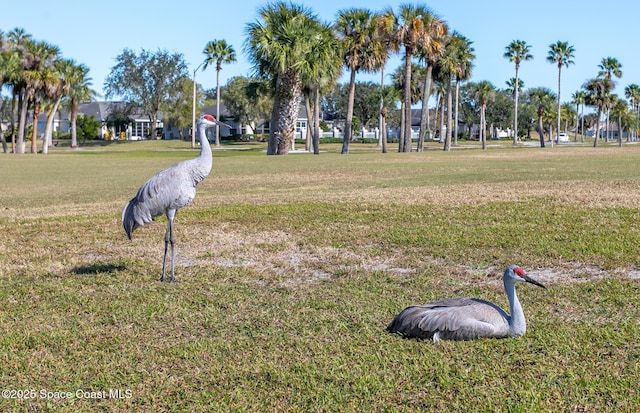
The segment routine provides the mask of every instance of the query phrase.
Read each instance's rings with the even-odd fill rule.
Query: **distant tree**
[[[52,140],[53,121],[63,97],[69,90],[71,86],[70,83],[72,74],[73,74],[75,62],[69,59],[58,59],[54,64],[54,70],[57,80],[50,90],[47,114],[47,118],[45,126],[42,153],[47,155],[49,146]]]
[[[625,97],[630,100],[631,107],[632,113],[636,114],[635,119],[636,123],[632,126],[633,132],[633,137],[637,139],[637,131],[639,126],[637,123],[638,119],[640,116],[640,86],[636,84],[631,84],[625,87]]]
[[[420,128],[417,151],[421,152],[423,149],[424,141],[429,133],[431,136],[429,109],[429,100],[432,94],[433,73],[433,69],[445,51],[445,47],[450,38],[448,36],[448,27],[447,29],[432,38],[428,42],[418,44],[416,52],[418,59],[423,62],[426,68],[424,72],[423,87],[421,102],[422,104]],[[441,18],[432,14],[426,18],[426,22],[435,19],[441,20]]]
[[[409,127],[406,126],[407,120],[407,115],[405,97],[408,89],[409,93],[409,109],[413,105],[420,101],[422,93],[423,86],[421,82],[422,78],[421,68],[415,65],[411,66],[411,73],[407,78],[405,66],[403,62],[391,75],[392,79],[392,87],[396,89],[402,96],[400,108],[401,115],[400,124],[400,135],[398,148],[398,152],[405,152],[411,150],[410,143],[406,142],[403,131],[409,130],[411,136],[411,116],[408,117]],[[410,82],[408,87],[404,84],[408,78]],[[409,148],[405,147],[409,143]]]
[[[222,64],[231,63],[236,61],[235,49],[224,40],[214,40],[207,43],[203,51],[205,55],[203,70],[205,70],[211,65],[215,64],[216,68],[216,119],[219,119],[220,115],[220,72],[222,69]],[[215,144],[216,148],[220,146],[219,131],[219,125],[216,123]]]
[[[515,77],[511,78],[504,83],[507,85],[507,90],[510,92],[512,99],[515,99],[515,93],[516,87],[515,89],[516,78]],[[517,90],[519,91],[523,91],[525,86],[523,81],[521,80],[523,79],[518,79],[517,82],[518,83]]]
[[[371,72],[379,70],[386,61],[388,53],[387,49],[381,38],[377,36],[377,20],[379,16],[367,9],[351,8],[340,11],[334,27],[341,39],[344,65],[349,69],[350,75],[348,101],[342,152],[342,154],[348,154],[349,143],[352,138],[352,123],[356,84],[356,73],[360,71]]]
[[[569,122],[577,118],[578,114],[577,110],[574,107],[572,103],[566,102],[561,104],[560,117],[564,124],[564,131],[568,133],[569,128],[568,126]]]
[[[513,108],[513,102],[511,98],[512,96],[511,92],[507,90],[496,90],[495,95],[490,105],[487,106],[486,113],[486,120],[491,125],[498,126],[503,129],[510,128],[512,124]],[[520,128],[523,129],[525,125],[520,124]],[[520,117],[522,114],[522,109],[520,112]]]
[[[129,102],[114,102],[109,105],[108,114],[104,120],[108,128],[113,128],[118,135],[121,131],[126,131],[127,127],[133,122],[133,115],[138,108],[137,104]]]
[[[558,70],[557,112],[557,118],[556,133],[560,133],[561,115],[561,98],[560,94],[561,90],[561,70],[563,66],[568,67],[574,63],[573,59],[575,50],[573,46],[569,45],[568,42],[557,41],[556,43],[549,45],[550,49],[548,53],[547,60],[548,62],[557,64]],[[553,144],[553,138],[552,140],[552,146]]]
[[[465,80],[469,78],[471,74],[472,61],[475,57],[469,40],[457,32],[455,32],[446,37],[444,53],[440,57],[435,64],[438,68],[439,73],[446,85],[447,107],[447,125],[444,143],[444,150],[449,152],[451,145],[453,124],[452,93],[452,81],[456,79],[456,93],[458,88],[457,85],[459,77]]]
[[[92,116],[80,114],[76,120],[77,136],[84,141],[87,139],[94,139],[100,135],[101,122]]]
[[[576,128],[574,136],[574,142],[578,141],[577,140],[578,126],[578,111],[581,105],[582,107],[582,111],[580,116],[581,124],[581,134],[582,138],[581,139],[584,143],[584,108],[586,96],[586,92],[584,90],[580,90],[573,93],[572,98],[572,103],[576,105]]]
[[[259,9],[260,20],[247,25],[245,50],[258,75],[270,81],[275,88],[273,109],[271,115],[271,127],[267,151],[268,155],[283,155],[288,153],[293,142],[302,92],[302,80],[309,72],[310,62],[317,58],[310,53],[315,49],[313,43],[322,40],[315,35],[323,25],[311,10],[301,5],[280,1],[265,5]]]
[[[399,152],[410,152],[412,147],[411,108],[414,94],[412,90],[412,59],[419,47],[427,49],[443,38],[449,30],[444,21],[427,7],[423,5],[415,5],[404,3],[399,6],[398,13],[398,23],[396,33],[396,43],[402,45],[404,49],[403,64],[404,71],[403,112],[403,123],[399,148]]]
[[[480,109],[480,138],[482,145],[482,149],[486,150],[486,109],[489,101],[495,100],[496,91],[494,86],[489,81],[482,81],[474,85],[474,97]]]
[[[601,77],[589,80],[582,86],[586,92],[586,105],[596,107],[597,111],[596,124],[594,139],[594,147],[597,147],[600,135],[600,122],[602,111],[609,107],[611,99],[611,92],[614,87],[613,81],[605,77]]]
[[[460,83],[468,80],[471,78],[473,66],[473,60],[475,60],[474,48],[472,46],[473,42],[468,39],[464,36],[458,33],[454,33],[456,44],[456,54],[457,58],[454,70],[455,88],[455,116],[453,124],[455,129],[454,136],[454,145],[457,145],[458,137],[459,104],[459,91]]]
[[[25,97],[27,104],[31,107],[32,119],[31,153],[37,153],[38,126],[38,118],[40,113],[43,100],[53,93],[58,80],[54,67],[56,62],[60,56],[60,51],[58,47],[42,41],[30,41],[25,44],[25,50],[23,62],[23,77],[25,88]]]
[[[272,92],[269,82],[263,79],[242,77],[234,77],[229,79],[226,85],[222,91],[221,97],[226,103],[227,109],[236,121],[252,129],[251,133],[255,133],[257,126],[262,124],[269,116],[273,103]]]
[[[307,131],[305,148],[308,152],[312,150],[315,155],[319,154],[321,112],[320,107],[320,95],[331,92],[335,87],[338,79],[342,73],[343,63],[343,46],[332,26],[325,24],[319,24],[315,36],[315,41],[310,42],[310,55],[315,56],[306,62],[306,68],[302,74],[302,92],[308,116]]]
[[[112,67],[104,82],[105,94],[107,98],[119,96],[128,101],[137,103],[149,119],[151,124],[150,133],[154,137],[157,120],[158,112],[163,104],[169,101],[174,101],[176,96],[181,92],[181,81],[188,76],[188,70],[182,54],[169,52],[161,49],[154,53],[144,49],[138,54],[129,49],[125,49],[121,54],[116,57],[116,65]]]
[[[537,116],[537,124],[536,129],[539,135],[540,147],[545,148],[544,133],[544,128],[545,120],[548,116],[548,114],[554,110],[556,99],[555,94],[548,88],[539,87],[530,89],[527,92],[527,96],[528,104],[531,105],[535,108]]]
[[[602,59],[601,63],[598,66],[600,70],[598,73],[598,77],[601,77],[613,82],[615,87],[615,82],[613,78],[622,78],[622,70],[621,72],[622,64],[615,58],[611,57],[607,57]],[[613,99],[609,98],[605,108],[606,110],[606,125],[605,123],[606,131],[606,139],[608,140],[610,136],[609,130],[609,126],[610,110],[613,104],[614,104]]]
[[[70,119],[71,137],[71,147],[77,147],[77,137],[76,122],[79,109],[79,105],[83,102],[91,101],[95,98],[96,92],[91,87],[91,79],[88,75],[90,69],[86,66],[81,64],[73,67],[72,73],[70,75],[70,87],[65,96],[62,104],[65,106],[68,111]]]
[[[189,78],[184,78],[179,81],[180,91],[174,97],[172,101],[165,102],[161,107],[164,117],[163,122],[166,128],[177,128],[180,140],[188,139],[188,133],[184,136],[183,131],[192,129],[193,103],[193,80]],[[196,84],[196,111],[205,105],[205,98],[206,96],[200,84]]]
[[[626,126],[626,121],[623,125],[623,119],[629,115],[629,111],[628,102],[622,99],[617,98],[615,103],[611,109],[611,113],[617,121],[618,133],[618,146],[622,146],[622,137],[624,130],[624,126]]]
[[[518,91],[519,81],[519,70],[521,62],[524,61],[532,60],[534,56],[530,53],[531,47],[525,41],[519,40],[514,40],[505,49],[504,57],[515,64],[515,81],[513,82],[514,90],[514,145],[517,145],[518,133],[518,101],[519,95]]]

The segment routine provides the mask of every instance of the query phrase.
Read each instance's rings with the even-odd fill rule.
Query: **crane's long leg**
[[[175,239],[173,233],[173,216],[170,222],[170,234],[171,256],[171,276],[170,281],[173,282],[175,281],[174,275],[175,269],[175,250],[174,252]]]
[[[168,246],[171,236],[171,229],[172,225],[171,220],[168,220],[167,227],[165,233],[165,239],[164,254],[163,258],[162,275],[160,279],[160,281],[164,281],[165,279],[166,269],[166,265]]]
[[[173,232],[173,224],[176,211],[174,210],[168,210],[166,214],[168,222],[167,227],[165,234],[165,245],[163,265],[163,272],[162,276],[161,281],[165,281],[166,271],[166,265],[167,251],[170,243],[171,249],[171,275],[169,279],[171,282],[175,281],[174,272],[175,274],[175,249],[174,251],[175,240]]]

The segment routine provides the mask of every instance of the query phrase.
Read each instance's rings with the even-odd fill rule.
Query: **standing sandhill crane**
[[[173,232],[173,223],[176,212],[194,199],[196,185],[209,175],[212,167],[212,151],[205,132],[207,128],[214,127],[217,122],[213,116],[206,114],[198,120],[197,131],[201,148],[199,156],[193,159],[181,161],[159,172],[142,185],[135,196],[127,203],[122,214],[122,223],[127,236],[131,240],[133,231],[137,228],[148,224],[160,215],[165,214],[168,220],[165,235],[165,244],[161,281],[165,280],[168,244],[171,244],[171,276],[169,281],[174,281],[174,256],[174,248],[175,240]]]
[[[431,339],[437,343],[440,339],[449,340],[469,340],[481,338],[494,338],[517,337],[523,335],[526,330],[526,322],[523,310],[516,294],[515,285],[520,282],[528,282],[540,287],[545,288],[542,284],[527,276],[522,268],[516,265],[507,267],[503,276],[504,289],[509,301],[511,316],[498,306],[490,302],[476,298],[460,297],[444,299],[427,304],[407,307],[393,319],[386,329],[388,332],[400,334],[407,337],[423,339]]]

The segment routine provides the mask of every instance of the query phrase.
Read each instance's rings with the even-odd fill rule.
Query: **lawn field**
[[[213,172],[198,187],[195,201],[178,212],[176,219],[176,283],[159,283],[166,218],[137,230],[129,242],[120,224],[122,209],[141,184],[160,169],[198,154],[188,143],[155,141],[93,144],[75,151],[57,146],[47,155],[0,155],[0,385],[0,411],[127,412],[420,412],[424,411],[509,412],[640,412],[640,145],[588,147],[575,146],[459,149],[446,153],[431,147],[423,153],[380,153],[374,147],[351,144],[349,155],[339,155],[339,145],[322,147],[321,155],[298,153],[268,158],[259,144],[229,145],[214,150]],[[528,321],[528,333],[516,339],[436,343],[404,339],[383,330],[403,307],[451,296],[476,296],[508,308],[500,279],[505,266],[518,263],[547,289],[521,284],[517,290]]]

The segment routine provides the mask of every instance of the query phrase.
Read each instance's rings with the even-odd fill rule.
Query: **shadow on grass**
[[[72,272],[79,275],[90,275],[105,274],[114,273],[118,272],[123,271],[127,268],[124,264],[120,263],[116,264],[112,263],[99,263],[95,264],[87,265],[75,267]]]

